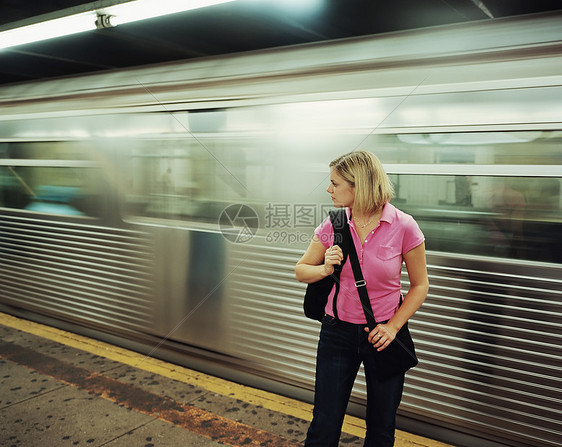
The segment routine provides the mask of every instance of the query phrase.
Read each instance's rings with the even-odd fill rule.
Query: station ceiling
[[[143,21],[0,50],[0,84],[15,83],[179,60],[204,57],[276,47],[449,24],[481,20],[493,20],[526,14],[544,13],[562,8],[561,0],[316,0],[317,8],[307,10],[306,5],[311,0],[238,0],[232,2]],[[60,16],[62,12],[78,13],[104,5],[124,2],[117,0],[88,2],[83,0],[0,0],[0,30]]]

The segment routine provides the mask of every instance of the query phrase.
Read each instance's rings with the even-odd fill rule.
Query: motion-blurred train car
[[[461,445],[559,446],[562,438],[561,400],[562,316],[562,40],[561,13],[441,27],[219,57],[0,87],[0,310],[88,334],[211,373],[311,400],[318,324],[305,318],[301,309],[304,286],[295,280],[293,268],[331,204],[327,193],[329,160],[345,152],[363,148],[378,154],[395,185],[395,205],[414,216],[426,235],[431,288],[427,301],[410,323],[421,363],[409,373],[399,420],[401,427]],[[365,402],[364,380],[360,377],[353,392],[351,412],[360,415]]]

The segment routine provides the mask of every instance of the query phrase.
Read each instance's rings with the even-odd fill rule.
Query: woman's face
[[[351,185],[332,168],[330,175],[330,183],[327,190],[331,197],[335,207],[352,207],[355,196],[355,187]]]

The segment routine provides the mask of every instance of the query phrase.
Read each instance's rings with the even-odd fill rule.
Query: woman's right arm
[[[295,267],[296,278],[301,282],[308,283],[314,283],[328,276],[334,272],[334,265],[340,265],[343,258],[343,254],[339,246],[334,246],[327,249],[315,235],[306,251],[302,257],[297,263]]]

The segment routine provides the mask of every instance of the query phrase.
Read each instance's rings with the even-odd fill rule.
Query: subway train
[[[399,427],[460,446],[559,446],[562,440],[562,145],[562,13],[553,13],[429,28],[228,55],[0,87],[0,311],[69,329],[216,375],[311,401],[319,324],[304,317],[302,307],[305,285],[295,281],[294,266],[332,205],[327,193],[329,161],[341,154],[362,148],[379,156],[396,189],[392,204],[415,217],[425,235],[430,289],[427,300],[409,324],[421,363],[408,373],[399,418]],[[350,413],[363,415],[366,385],[361,372],[353,391]]]

